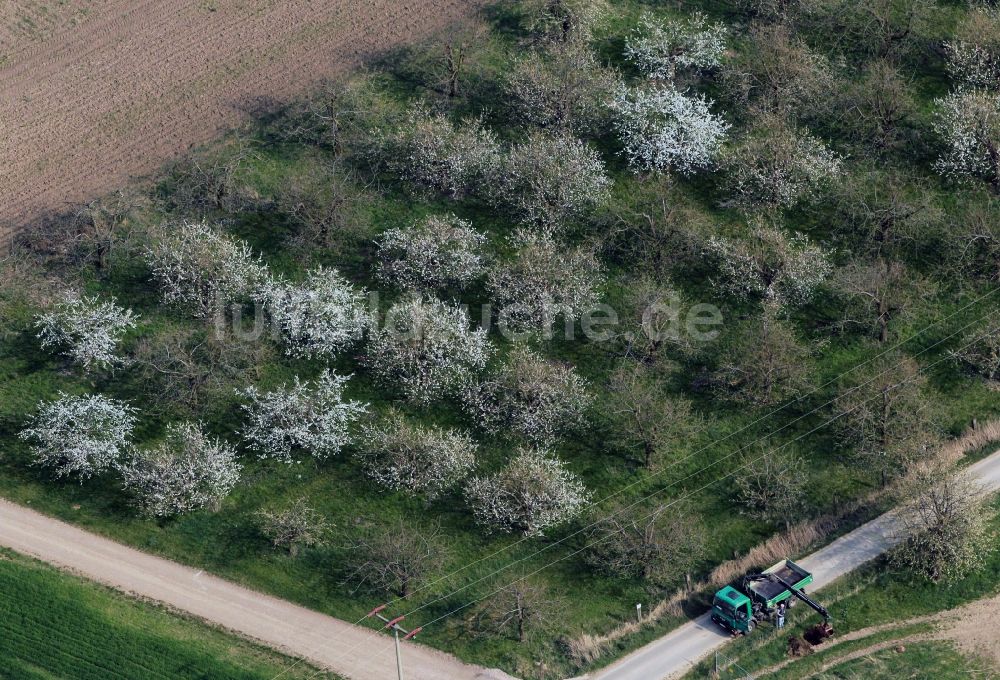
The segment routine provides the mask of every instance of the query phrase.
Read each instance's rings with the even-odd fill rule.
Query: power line
[[[525,557],[519,559],[489,574],[459,588],[422,605],[410,611],[407,615],[411,615],[431,605],[446,599],[458,593],[462,592],[470,587],[479,583],[520,563],[532,558],[554,546],[558,545],[575,536],[595,526],[601,522],[606,521],[607,516],[554,542]],[[994,290],[977,298],[968,304],[939,321],[929,325],[915,333],[905,340],[881,352],[874,357],[851,368],[825,383],[821,386],[811,391],[810,394],[819,390],[844,376],[865,365],[874,361],[906,343],[923,333],[928,329],[948,319],[965,310],[988,297],[997,291]],[[986,315],[966,324],[947,336],[924,348],[914,356],[918,356],[941,344],[960,333],[970,326],[978,323],[989,316]],[[750,444],[758,443],[769,437],[817,411],[834,401],[835,400],[831,400],[816,408],[815,408],[767,435],[760,437]],[[633,508],[640,503],[644,501],[674,485],[679,482],[674,482],[643,497],[631,504],[615,512],[610,516],[615,516]],[[763,458],[769,454],[765,453],[760,457],[745,464],[721,478],[713,481],[694,492],[683,497],[681,500],[701,491],[718,482],[730,477],[737,471]],[[846,414],[846,412],[834,418],[782,445],[774,450],[779,450],[805,437]],[[684,481],[707,470],[739,453],[739,449],[738,451],[728,455],[697,471],[678,481]],[[575,551],[556,560],[528,575],[533,575],[545,568],[577,554],[583,550],[600,542],[600,541],[587,545],[583,549]],[[808,394],[797,398],[754,421],[752,425],[795,403],[804,399]],[[483,599],[479,598],[456,609],[441,616],[424,626],[431,625]],[[873,378],[852,388],[847,393],[860,389],[886,373],[892,369],[887,369]],[[510,545],[485,558],[481,558],[477,563],[496,555],[519,544],[526,539],[522,539]],[[635,482],[606,497],[602,502],[617,495],[639,483]],[[715,445],[730,438],[741,431],[745,431],[749,426],[747,426],[728,435],[718,442],[712,442]],[[435,581],[436,583],[466,569],[471,565],[466,566],[451,573]],[[673,465],[688,459],[695,454],[708,448],[708,445],[702,449],[673,463]],[[942,358],[926,367],[921,368],[920,372],[946,360]],[[514,583],[527,577],[525,576],[511,582]],[[867,402],[862,402],[853,408],[855,409]],[[498,590],[489,594],[487,597],[497,594]],[[357,647],[347,650],[348,654]],[[663,471],[659,471],[655,476],[661,475]]]

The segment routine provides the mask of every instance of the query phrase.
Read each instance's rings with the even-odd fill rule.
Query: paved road
[[[660,680],[682,674],[701,659],[731,639],[705,614],[636,651],[593,676],[595,680]],[[841,537],[814,553],[796,562],[814,574],[814,588],[823,587],[881,554],[894,545],[896,517],[890,512]],[[970,466],[970,472],[992,491],[1000,490],[1000,451]]]
[[[4,500],[0,499],[0,544],[57,565],[120,590],[164,603],[298,657],[303,657],[311,663],[356,680],[396,680],[395,657],[389,637],[240,586],[171,561],[146,554]],[[404,656],[408,680],[468,680],[507,679],[506,675],[465,664],[453,657],[421,645],[405,643]]]

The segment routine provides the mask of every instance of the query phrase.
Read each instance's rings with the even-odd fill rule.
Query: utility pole
[[[391,619],[389,619],[381,613],[388,607],[388,604],[384,604],[377,607],[368,613],[367,618],[376,617],[384,623],[384,629],[391,629],[393,633],[396,656],[398,680],[403,680],[403,672],[401,654],[400,637],[400,633],[403,633],[403,640],[409,640],[416,636],[422,629],[422,627],[418,627],[409,632],[398,624],[406,617],[402,615]]]

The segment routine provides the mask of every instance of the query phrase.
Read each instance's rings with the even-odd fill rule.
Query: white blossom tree
[[[955,38],[944,43],[948,61],[947,69],[950,76],[964,85],[976,88],[1000,89],[1000,7],[983,4],[973,8],[968,12],[955,31]]]
[[[936,102],[938,108],[935,129],[944,143],[944,152],[935,164],[937,171],[947,177],[960,181],[980,179],[989,183],[995,192],[1000,192],[1000,93],[971,89],[954,92]]]
[[[475,465],[477,445],[467,433],[434,426],[427,427],[410,422],[398,411],[392,410],[377,424],[366,427],[363,431],[357,456],[367,476],[383,487],[432,500],[467,476]]]
[[[588,44],[572,41],[551,45],[543,51],[535,50],[529,52],[513,65],[503,82],[503,91],[516,118],[526,124],[549,128],[564,128],[583,134],[598,132],[606,125],[608,118],[607,101],[620,84],[620,77],[617,72],[600,64]]]
[[[716,273],[712,281],[725,292],[739,299],[756,298],[774,302],[780,306],[796,305],[806,303],[818,287],[832,273],[832,266],[825,251],[811,242],[806,236],[799,234],[788,236],[779,228],[759,223],[753,223],[749,239],[739,240],[716,236],[709,237],[704,251],[713,262]]]
[[[705,70],[719,67],[726,47],[727,28],[720,24],[710,24],[706,16],[697,12],[683,19],[660,21],[648,14],[643,16],[638,27],[626,40],[624,53],[626,58],[651,79],[673,80],[679,68]]]
[[[744,209],[774,209],[789,208],[802,201],[815,198],[823,187],[842,174],[841,158],[820,140],[804,132],[797,130],[778,118],[768,118],[756,125],[742,141],[724,154],[723,164],[726,170],[726,185],[732,203]]]
[[[967,472],[953,470],[940,462],[929,462],[917,466],[901,484],[906,500],[898,512],[898,524],[895,532],[898,543],[888,556],[891,565],[919,575],[935,583],[952,583],[972,573],[982,570],[991,554],[996,548],[997,533],[991,524],[994,516],[989,494],[980,481]]]
[[[363,361],[381,382],[400,390],[410,401],[427,404],[453,393],[468,379],[469,375],[483,369],[492,351],[485,329],[472,329],[468,312],[459,306],[447,304],[437,299],[426,299],[414,296],[393,305],[388,311],[383,325],[372,329]]]
[[[163,232],[146,252],[146,260],[160,289],[164,302],[190,308],[196,316],[207,317],[214,311],[215,305],[231,303],[254,296],[268,277],[267,269],[253,254],[251,248],[245,241],[234,239],[203,223],[186,223],[181,225],[163,227]]]
[[[150,449],[135,451],[131,457],[117,466],[122,477],[124,489],[131,494],[140,510],[152,516],[170,516],[217,504],[228,495],[238,482],[241,465],[237,462],[235,450],[228,444],[205,434],[200,424],[191,422],[170,423],[162,442]]]
[[[513,349],[503,366],[494,374],[479,381],[471,381],[462,392],[463,407],[475,420],[482,429],[494,436],[502,436],[513,433],[534,444],[550,445],[564,432],[581,427],[585,422],[585,412],[593,400],[587,389],[587,382],[577,374],[573,367],[546,360],[526,347],[520,346]]]
[[[114,298],[103,300],[95,296],[80,295],[74,292],[67,292],[50,310],[37,317],[38,336],[43,348],[60,347],[67,356],[85,369],[119,366],[124,364],[125,360],[117,354],[118,347],[125,333],[136,326],[137,314],[118,305]]]
[[[294,463],[293,449],[306,451],[315,458],[321,460],[336,454],[350,442],[349,426],[367,410],[367,405],[358,401],[344,399],[344,388],[351,376],[342,376],[325,369],[315,380],[302,382],[296,375],[292,386],[283,385],[274,390],[262,393],[256,387],[249,387],[240,393],[250,401],[242,406],[247,418],[242,435],[263,458],[272,458],[285,463]]]
[[[404,290],[429,291],[466,286],[484,273],[484,248],[488,239],[472,227],[471,223],[453,215],[433,215],[408,227],[388,229],[378,240],[379,279]]]
[[[711,167],[720,151],[730,125],[709,110],[713,103],[702,95],[687,95],[668,85],[638,89],[622,88],[616,95],[612,105],[615,116],[613,121],[627,161],[637,171],[658,171],[671,170],[684,174],[691,174]]]
[[[370,316],[365,306],[364,292],[353,287],[337,270],[320,267],[309,271],[301,285],[278,280],[268,283],[263,294],[271,319],[281,333],[287,355],[295,357],[320,357],[331,358],[349,348],[361,339],[370,321]]]
[[[60,392],[58,399],[47,403],[43,402],[27,428],[18,433],[20,438],[31,443],[35,464],[53,468],[57,477],[76,475],[81,481],[107,469],[119,458],[129,441],[136,422],[135,410],[125,403],[100,395],[72,396]]]
[[[549,235],[532,233],[523,230],[515,233],[510,244],[517,250],[511,261],[495,265],[487,275],[487,286],[493,301],[498,307],[499,320],[503,328],[518,333],[537,332],[550,333],[554,319],[560,316],[573,320],[599,303],[599,296],[597,290],[603,281],[600,264],[592,251],[584,247],[564,248]]]
[[[418,192],[460,197],[492,175],[495,171],[500,159],[500,147],[495,135],[483,126],[480,120],[466,121],[456,125],[445,114],[432,112],[422,105],[412,107],[402,122],[389,130],[374,130],[376,154],[382,165],[391,173],[410,185]]]
[[[557,230],[566,220],[581,217],[608,199],[611,183],[600,155],[583,141],[563,132],[548,133],[540,130],[532,130],[525,141],[514,146],[503,160],[491,189],[493,202],[500,208],[511,211],[514,217],[527,224],[537,225],[546,230]]]
[[[548,451],[524,448],[518,451],[506,467],[492,475],[471,479],[465,487],[465,495],[477,522],[489,531],[520,532],[527,536],[539,536],[547,529],[567,521],[578,515],[587,504],[589,496],[584,484],[577,476],[566,468],[566,464]]]

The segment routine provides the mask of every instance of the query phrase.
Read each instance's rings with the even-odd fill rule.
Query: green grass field
[[[9,551],[0,551],[0,678],[7,680],[79,680],[120,678],[124,680],[182,679],[191,680],[269,680],[279,674],[287,678],[334,677],[193,620],[185,619],[150,604],[142,603]]]
[[[429,504],[380,490],[364,477],[349,450],[329,461],[289,466],[263,461],[245,451],[243,480],[217,512],[198,511],[166,521],[138,517],[112,473],[85,482],[57,479],[31,464],[30,450],[16,435],[40,401],[68,393],[100,392],[132,402],[142,412],[138,444],[155,442],[171,420],[197,418],[213,433],[238,445],[242,413],[235,390],[253,383],[264,390],[323,370],[325,362],[289,359],[270,341],[261,342],[262,358],[225,375],[213,374],[194,404],[170,400],[155,377],[144,376],[135,366],[89,377],[72,370],[62,359],[39,348],[32,323],[38,310],[15,296],[0,302],[0,495],[121,541],[353,622],[389,595],[344,585],[352,543],[368,526],[403,521],[423,528],[440,527],[447,548],[442,567],[425,580],[434,583],[397,606],[415,626],[433,620],[421,640],[474,662],[539,677],[564,676],[578,670],[566,656],[561,638],[611,628],[634,616],[635,602],[653,603],[684,583],[684,574],[656,587],[635,579],[613,579],[587,566],[579,555],[588,535],[568,537],[612,505],[598,503],[591,513],[538,539],[485,534],[472,521],[458,491]],[[735,499],[732,457],[754,442],[787,447],[807,460],[802,518],[821,516],[878,488],[878,481],[826,427],[841,375],[870,358],[874,350],[866,333],[836,325],[845,313],[827,290],[788,317],[811,362],[804,398],[772,415],[768,408],[744,406],[703,385],[717,362],[715,344],[697,358],[669,357],[658,369],[670,395],[690,400],[701,422],[696,432],[673,443],[657,471],[636,465],[636,452],[620,444],[622,425],[612,414],[615,399],[605,389],[614,366],[625,354],[621,343],[594,343],[581,338],[538,344],[543,355],[572,364],[590,383],[596,396],[588,427],[560,443],[557,451],[599,499],[613,495],[645,512],[665,501],[683,501],[704,528],[705,550],[692,571],[695,578],[780,531],[780,524],[751,519]],[[261,119],[247,136],[252,151],[237,173],[240,190],[259,198],[254,209],[186,214],[176,208],[177,179],[167,173],[129,227],[139,234],[153,222],[199,217],[224,223],[228,232],[249,242],[274,272],[294,278],[315,265],[336,267],[355,284],[378,290],[372,274],[374,236],[431,213],[454,212],[485,232],[497,253],[513,228],[506,218],[476,199],[415,198],[391,178],[371,173],[362,158],[347,159],[363,190],[354,230],[339,236],[331,247],[290,245],[297,226],[272,201],[297,176],[317,171],[333,154],[331,147],[291,138],[289,116]],[[615,185],[610,205],[567,229],[573,242],[596,243],[609,276],[604,298],[620,303],[637,271],[667,277],[688,300],[718,303],[726,320],[721,346],[760,310],[758,304],[721,299],[713,290],[711,272],[673,260],[670,243],[657,252],[632,253],[634,243],[645,243],[643,225],[667,203],[706,233],[741,234],[748,228],[743,215],[722,205],[714,178],[639,176],[626,168],[610,133],[588,140],[602,153]],[[996,313],[995,301],[980,299],[996,282],[972,276],[958,280],[945,266],[940,245],[954,225],[947,221],[899,246],[892,254],[930,284],[891,325],[891,336],[927,370],[926,411],[939,434],[957,434],[973,419],[1000,415],[998,393],[949,358],[959,342],[954,330]],[[845,157],[849,175],[860,177],[874,165],[898,172],[907,191],[923,196],[946,211],[996,208],[994,199],[977,190],[957,190],[933,173],[932,100],[948,90],[941,57],[933,50],[966,9],[943,1],[918,36],[926,48],[899,60],[906,91],[916,104],[904,126],[909,144],[869,157],[834,114],[807,126]],[[54,255],[45,260],[48,274],[133,307],[143,317],[126,350],[181,329],[203,340],[212,330],[179,311],[162,307],[147,267],[125,244],[115,251],[106,270],[98,271],[89,262]],[[513,4],[504,2],[489,15],[494,32],[468,73],[468,96],[454,103],[434,99],[457,116],[482,113],[503,140],[524,134],[506,120],[496,83],[529,39]],[[521,643],[508,636],[472,635],[468,623],[477,602],[499,584],[537,570],[537,578],[563,605],[556,624]],[[303,496],[334,525],[328,546],[306,551],[296,559],[273,549],[257,527],[254,515],[263,507],[283,507]],[[856,234],[847,233],[842,212],[822,203],[773,216],[777,223],[829,247],[839,267],[859,258]],[[399,402],[399,394],[375,384],[350,351],[333,363],[338,372],[354,374],[347,396],[370,402],[376,412],[394,404],[423,423],[471,427],[454,401],[421,410]],[[376,78],[387,110],[400,111],[415,97],[435,97],[407,52],[386,60]],[[622,0],[593,45],[601,57],[635,80],[620,51],[641,10],[670,15],[674,8]],[[805,34],[808,43],[843,67],[845,88],[864,71],[864,61],[830,34]],[[745,21],[727,2],[680,3],[733,26],[732,52],[738,56],[747,48],[741,32]],[[506,439],[483,437],[479,469],[493,471],[508,457],[513,446]],[[885,583],[878,592],[925,595],[928,602],[955,597],[956,590]],[[681,621],[670,617],[615,648],[615,654],[631,649]],[[230,139],[202,151],[203,157],[224,159],[233,153]],[[723,85],[709,76],[695,87],[715,96]],[[487,301],[485,290],[470,291],[472,310]],[[729,111],[738,132],[747,111]],[[996,565],[981,585],[1000,579]],[[625,223],[623,236],[608,235]],[[501,357],[508,346],[498,337]],[[653,264],[657,253],[668,265]]]

